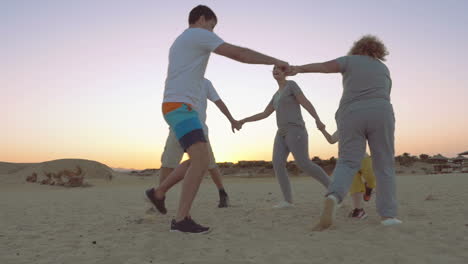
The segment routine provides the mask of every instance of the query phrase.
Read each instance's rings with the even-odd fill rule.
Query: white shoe
[[[402,221],[396,218],[388,218],[390,219],[383,220],[382,219],[381,224],[385,226],[390,226],[395,225],[402,224]]]
[[[274,209],[289,208],[295,207],[294,204],[284,201],[281,202],[273,206]]]

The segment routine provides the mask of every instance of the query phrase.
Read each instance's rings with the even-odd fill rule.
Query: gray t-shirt
[[[336,59],[340,67],[340,71],[343,77],[343,92],[338,112],[339,111],[347,108],[355,102],[360,101],[375,101],[369,99],[381,99],[378,101],[386,101],[390,104],[390,95],[392,84],[390,73],[386,65],[382,62],[369,56],[355,55],[346,56]]]
[[[276,119],[278,128],[278,132],[280,136],[285,136],[290,128],[294,127],[298,127],[305,128],[305,124],[301,112],[301,107],[297,100],[295,96],[302,93],[300,87],[293,81],[287,81],[286,85],[281,91],[277,91],[273,96],[270,102],[273,106],[276,112]]]

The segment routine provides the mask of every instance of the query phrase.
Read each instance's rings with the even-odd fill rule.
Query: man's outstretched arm
[[[214,50],[214,53],[224,56],[243,63],[252,64],[256,64],[275,65],[282,68],[284,70],[289,70],[289,65],[288,63],[269,56],[263,54],[250,49],[237,46],[227,43],[223,43]]]
[[[336,60],[332,60],[330,61],[319,63],[314,63],[298,66],[291,66],[288,75],[295,75],[298,73],[339,73],[340,71],[340,67],[337,61]]]

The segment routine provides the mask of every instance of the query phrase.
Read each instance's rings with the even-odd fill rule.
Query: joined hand
[[[233,133],[235,133],[235,130],[241,131],[240,130],[242,127],[243,123],[241,121],[235,120],[231,122],[231,128]]]
[[[297,74],[298,72],[299,74],[299,66],[290,66],[289,69],[290,70],[286,72],[286,75],[289,76],[293,76]]]
[[[325,129],[326,125],[325,127],[325,123],[324,125],[320,120],[316,120],[316,125],[319,130],[321,130]]]

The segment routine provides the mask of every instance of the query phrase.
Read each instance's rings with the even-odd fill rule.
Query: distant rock
[[[138,170],[134,170],[130,172],[131,175],[140,176],[153,176],[158,173],[159,173],[159,169],[156,169],[152,168],[150,169]]]
[[[16,163],[0,162],[0,174],[11,174],[21,170],[27,167],[38,164],[36,163]]]
[[[61,160],[56,160],[39,163],[31,164],[28,166],[16,166],[16,167],[22,167],[9,174],[13,175],[18,179],[26,180],[26,182],[69,187],[77,187],[90,186],[86,181],[88,179],[102,179],[111,180],[113,177],[113,170],[107,166],[101,163],[95,161],[79,159],[59,159]],[[10,169],[15,166],[9,166]]]

